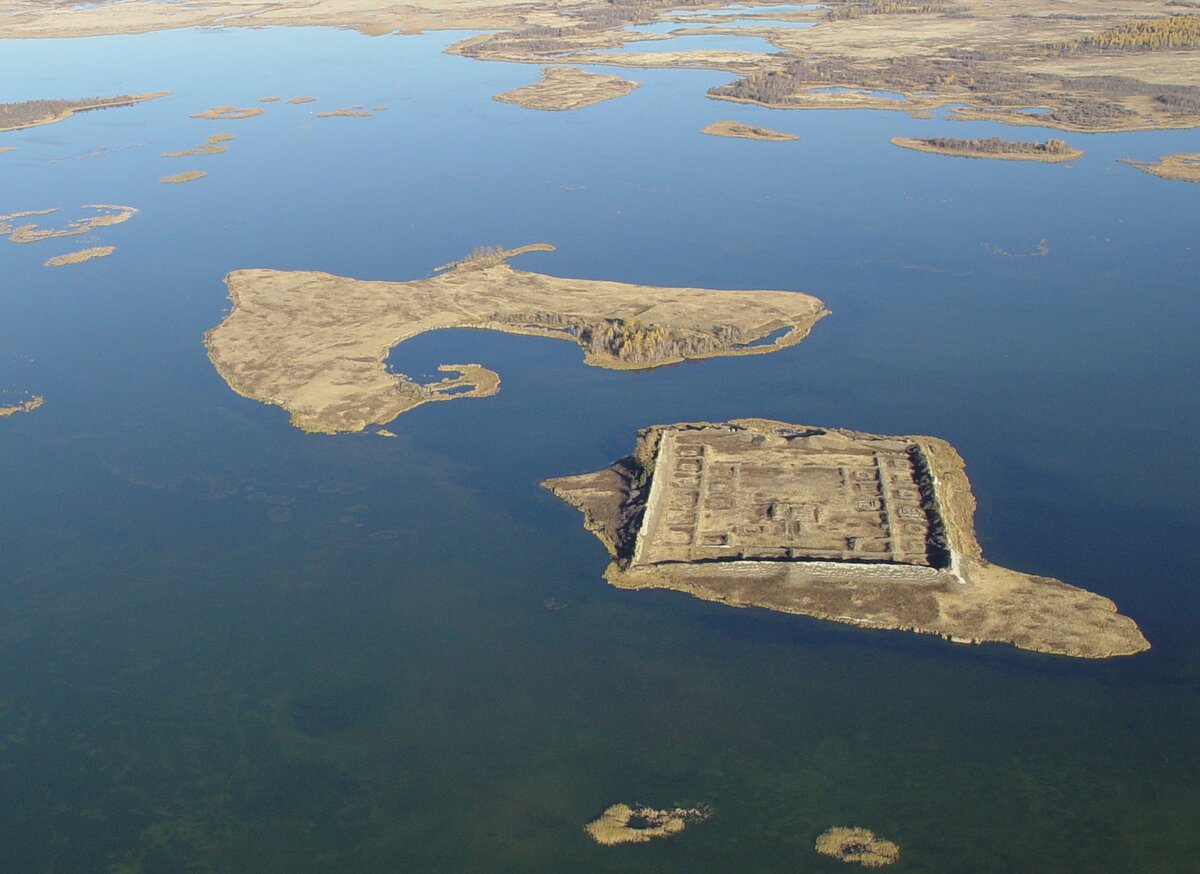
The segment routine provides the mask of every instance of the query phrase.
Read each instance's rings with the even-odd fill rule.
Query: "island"
[[[878,837],[869,829],[858,827],[832,827],[820,835],[815,842],[815,850],[819,853],[850,863],[854,863],[867,867],[882,867],[898,861],[900,853],[899,848],[894,842]]]
[[[1119,614],[1111,600],[1053,579],[1010,570],[985,562],[973,528],[975,503],[961,458],[947,442],[928,436],[895,437],[745,418],[728,422],[660,425],[640,431],[632,454],[601,471],[546,480],[542,485],[583,513],[585,526],[598,537],[613,557],[604,577],[617,588],[671,588],[731,606],[757,607],[867,627],[935,634],[959,643],[1001,642],[1032,651],[1085,658],[1131,655],[1150,648],[1134,621]]]
[[[193,114],[189,117],[213,120],[240,120],[258,116],[264,114],[264,109],[257,107],[240,108],[230,105],[218,105],[204,111]]]
[[[923,139],[893,137],[889,142],[902,148],[948,156],[1002,160],[1017,160],[1056,163],[1071,161],[1083,156],[1083,151],[1072,147],[1060,139],[1049,139],[1045,142],[1033,141],[1013,141],[994,137],[983,139],[963,139],[943,137]]]
[[[78,264],[94,259],[110,256],[116,249],[112,246],[101,246],[88,248],[73,252],[49,258],[42,265],[49,267],[57,267]]]
[[[209,136],[201,145],[191,148],[182,150],[165,152],[161,156],[170,158],[192,156],[205,156],[218,154],[226,152],[228,147],[224,144],[235,139],[234,135],[221,133]]]
[[[297,105],[311,103],[316,101],[316,98],[311,96],[297,96],[295,97],[289,98],[284,102],[290,105]]]
[[[585,830],[597,843],[608,846],[622,844],[647,842],[654,838],[665,838],[682,832],[689,823],[701,822],[711,815],[706,808],[686,808],[656,809],[640,805],[631,806],[622,802],[610,806],[597,819],[585,825]]]
[[[349,117],[369,117],[373,114],[365,109],[362,106],[347,108],[341,108],[334,110],[324,111],[316,113],[316,118]]]
[[[1166,179],[1196,183],[1200,183],[1200,153],[1181,153],[1164,156],[1156,162],[1142,163],[1128,158],[1122,159],[1122,163],[1127,163],[1146,173]]]
[[[798,136],[756,126],[729,120],[710,123],[702,129],[702,133],[709,135],[770,141],[786,141],[799,140]]]
[[[170,184],[180,184],[194,181],[207,176],[207,172],[200,170],[187,171],[177,174],[165,176],[160,178],[160,182]]]
[[[529,109],[549,111],[562,111],[576,109],[623,96],[640,87],[640,83],[619,77],[592,73],[573,67],[552,66],[543,68],[538,82],[495,95],[494,100],[517,105]]]
[[[95,97],[72,100],[61,99],[37,100],[0,104],[0,132],[19,130],[62,121],[77,113],[94,110],[127,106],[167,96],[172,92],[166,91],[107,97]]]
[[[6,406],[0,406],[0,418],[18,414],[31,412],[42,406],[44,402],[44,397],[39,395],[34,395],[27,400],[18,404]]]
[[[43,229],[32,223],[14,226],[13,221],[17,219],[51,214],[57,212],[57,208],[19,212],[7,215],[0,215],[0,235],[7,234],[10,241],[17,243],[29,243],[54,238],[83,234],[97,228],[120,224],[130,219],[138,212],[137,208],[108,204],[83,205],[82,209],[98,211],[99,214],[70,221],[64,228],[50,229]]]
[[[232,307],[226,318],[204,335],[209,357],[223,379],[238,394],[286,409],[295,428],[318,433],[354,432],[384,423],[424,403],[495,392],[500,377],[480,365],[442,365],[458,376],[424,384],[386,369],[385,360],[391,347],[422,333],[448,328],[476,328],[571,341],[583,349],[585,364],[614,369],[646,369],[691,359],[768,353],[799,343],[827,311],[816,297],[790,291],[724,291],[689,288],[661,288],[607,281],[562,278],[512,269],[506,260],[523,251],[553,249],[544,244],[515,250],[479,249],[434,277],[406,282],[367,281],[307,271],[237,270],[225,276]]]

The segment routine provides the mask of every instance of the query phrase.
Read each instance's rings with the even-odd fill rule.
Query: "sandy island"
[[[240,120],[258,116],[264,114],[264,109],[257,107],[240,108],[230,105],[219,105],[198,113],[193,114],[189,117],[213,120]]]
[[[712,123],[702,128],[702,133],[709,135],[769,141],[790,141],[800,139],[797,135],[780,132],[765,128],[733,121],[726,120]]]
[[[180,184],[194,181],[207,176],[207,172],[200,170],[187,171],[177,174],[165,176],[160,178],[160,182],[170,184]]]
[[[100,214],[70,221],[65,228],[51,229],[42,229],[33,223],[14,225],[14,220],[33,216],[47,215],[57,212],[57,208],[19,212],[7,215],[0,215],[0,235],[7,234],[13,243],[29,243],[54,238],[76,235],[86,233],[96,228],[117,225],[130,219],[138,212],[137,208],[105,204],[83,205],[82,209],[99,211]]]
[[[552,111],[561,111],[575,109],[623,96],[640,87],[640,83],[619,77],[592,73],[572,67],[544,67],[541,72],[542,78],[535,83],[495,95],[494,100],[513,104],[529,109]]]
[[[1200,183],[1200,153],[1181,153],[1164,156],[1156,162],[1145,163],[1126,158],[1122,159],[1122,163],[1127,163],[1148,174],[1171,180]]]
[[[832,827],[820,835],[815,842],[815,851],[848,863],[855,863],[867,867],[882,867],[898,861],[900,854],[899,846],[891,841],[878,837],[869,829],[858,827]]]
[[[316,98],[311,96],[298,96],[287,99],[284,103],[291,105],[297,105],[311,103],[316,101]]]
[[[49,258],[44,262],[42,266],[53,267],[67,266],[85,262],[90,260],[110,256],[115,250],[114,246],[101,246],[88,248],[74,252]]]
[[[1068,162],[1084,156],[1084,151],[1068,146],[1063,140],[1050,139],[1044,142],[1034,141],[1011,141],[998,138],[974,139],[940,138],[920,139],[894,137],[889,141],[895,145],[907,149],[948,156],[1000,160],[1034,161],[1050,163]]]
[[[132,105],[170,95],[168,91],[108,97],[96,97],[73,100],[33,100],[15,103],[0,104],[0,132],[18,130],[62,121],[79,112]]]
[[[31,412],[41,407],[44,403],[44,397],[39,395],[34,395],[30,399],[19,404],[7,406],[0,406],[0,417],[6,417],[18,414]]]
[[[947,442],[931,437],[891,437],[761,420],[737,420],[727,423],[654,426],[639,433],[634,454],[599,472],[547,480],[542,485],[584,513],[584,523],[614,556],[604,578],[620,588],[669,588],[733,606],[754,606],[862,626],[936,634],[958,643],[1002,642],[1033,651],[1086,658],[1130,655],[1150,648],[1133,620],[1119,614],[1111,600],[1053,579],[1008,570],[984,561],[973,527],[975,503],[961,458]]]
[[[817,298],[793,291],[719,291],[690,288],[660,288],[604,281],[562,278],[511,269],[505,261],[516,252],[552,248],[544,245],[509,251],[481,249],[435,277],[405,282],[364,281],[311,271],[237,270],[225,278],[233,308],[223,321],[205,335],[209,356],[219,373],[236,393],[288,410],[293,426],[312,432],[360,431],[427,402],[495,392],[500,377],[480,365],[444,364],[441,369],[457,376],[425,384],[387,371],[384,362],[391,348],[421,333],[448,328],[477,328],[566,340],[583,348],[585,364],[614,369],[646,369],[690,359],[767,353],[799,343],[827,312]]]

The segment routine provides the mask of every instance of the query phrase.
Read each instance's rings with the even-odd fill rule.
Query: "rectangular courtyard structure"
[[[943,550],[936,547],[940,525],[932,483],[919,444],[901,439],[828,440],[817,434],[770,442],[748,430],[708,427],[691,430],[664,429],[655,454],[653,477],[633,556],[634,566],[682,562],[789,561],[879,563],[929,567],[944,567]]]

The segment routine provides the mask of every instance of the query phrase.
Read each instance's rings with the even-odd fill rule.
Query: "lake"
[[[814,837],[830,825],[865,825],[902,846],[897,871],[1187,871],[1200,853],[1200,749],[1198,464],[1199,189],[1147,176],[1115,160],[1200,150],[1197,131],[1063,136],[1088,154],[1070,166],[955,159],[896,149],[890,136],[1055,137],[1051,131],[874,111],[774,111],[705,97],[729,76],[707,71],[621,70],[646,86],[621,99],[566,113],[538,113],[489,99],[538,78],[537,66],[477,62],[441,51],[466,33],[375,37],[324,29],[257,29],[0,43],[2,101],[171,89],[172,97],[0,136],[0,213],[60,207],[64,223],[95,202],[138,207],[126,224],[26,246],[0,241],[0,404],[37,392],[45,407],[0,421],[0,776],[0,870],[16,872],[365,871],[840,871],[812,850]],[[964,456],[979,504],[978,537],[991,561],[1102,592],[1139,623],[1154,649],[1136,657],[1092,663],[702,603],[679,593],[614,590],[600,577],[608,558],[575,511],[536,486],[542,478],[597,469],[630,451],[640,426],[742,416],[948,439]],[[388,425],[398,436],[301,434],[280,410],[234,395],[211,368],[201,338],[227,308],[222,276],[237,267],[318,270],[370,279],[412,280],[483,245],[555,244],[557,252],[520,255],[513,266],[559,275],[659,285],[805,290],[833,310],[801,345],[770,355],[703,361],[632,374],[588,368],[573,344],[460,329],[423,335],[393,350],[391,367],[418,376],[445,362],[478,361],[502,375],[498,396],[422,406]],[[581,827],[615,801],[711,806],[712,818],[667,841],[598,847]],[[771,143],[701,136],[702,126],[723,118],[798,134],[799,142]],[[52,271],[44,259],[90,245],[116,245],[112,257]],[[236,135],[220,156],[159,158],[219,132]],[[188,117],[215,105],[262,106],[263,116],[231,122]],[[368,118],[317,118],[314,113],[355,105],[388,107]],[[310,105],[256,104],[265,95],[318,97]],[[158,178],[197,168],[209,176],[182,186]]]

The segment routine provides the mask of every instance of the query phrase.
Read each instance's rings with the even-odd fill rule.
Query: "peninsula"
[[[623,96],[640,87],[639,83],[620,77],[592,73],[572,67],[543,67],[539,82],[496,95],[492,99],[530,109],[552,111],[561,111],[575,109]]]
[[[728,120],[710,123],[702,129],[702,133],[710,135],[770,141],[788,141],[799,140],[798,136],[748,124]]]
[[[122,95],[108,97],[94,97],[75,100],[35,100],[0,104],[0,132],[18,130],[62,121],[79,112],[132,105],[169,95],[169,91]]]
[[[889,142],[902,148],[948,156],[1002,160],[1035,161],[1053,163],[1072,161],[1083,156],[1085,152],[1070,146],[1060,139],[1050,139],[1044,142],[1034,141],[1012,141],[994,137],[983,139],[961,139],[944,137],[924,139],[893,137]]]
[[[1196,183],[1200,183],[1200,153],[1182,153],[1164,156],[1156,162],[1143,163],[1124,158],[1121,162],[1129,164],[1146,173],[1166,179]]]
[[[482,248],[432,278],[404,282],[364,281],[312,271],[238,270],[225,276],[232,308],[223,321],[204,335],[209,357],[223,379],[238,394],[288,410],[293,425],[308,432],[329,433],[364,430],[428,402],[495,393],[499,376],[479,365],[442,365],[456,376],[422,385],[404,374],[389,373],[384,363],[391,347],[419,334],[446,328],[475,328],[566,340],[581,346],[586,364],[613,369],[646,369],[690,359],[767,353],[799,343],[827,312],[819,299],[794,291],[723,291],[688,288],[660,288],[606,281],[562,278],[512,269],[506,262],[513,252]]]
[[[1116,611],[1113,601],[1053,579],[1010,570],[985,562],[973,528],[975,505],[962,460],[949,444],[932,436],[894,437],[755,419],[655,426],[640,432],[633,453],[603,471],[547,480],[542,485],[583,512],[585,523],[613,556],[604,578],[621,589],[669,588],[733,606],[753,606],[868,627],[936,634],[958,643],[1000,642],[1038,652],[1087,658],[1136,654],[1150,647],[1134,622]]]

